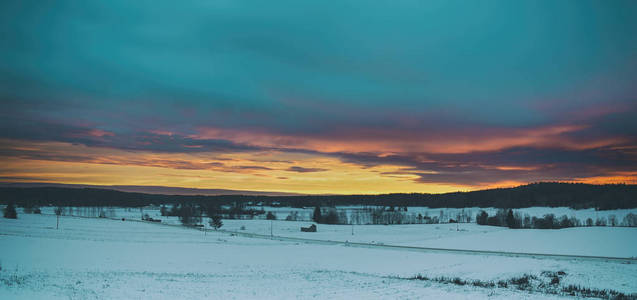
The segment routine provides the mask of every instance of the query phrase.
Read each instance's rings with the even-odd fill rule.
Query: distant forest
[[[19,206],[102,206],[135,207],[166,204],[189,203],[204,205],[247,205],[261,203],[262,205],[296,207],[359,205],[376,206],[425,206],[433,208],[491,207],[500,208],[521,208],[537,206],[558,207],[569,207],[577,209],[593,208],[601,210],[637,208],[637,185],[614,184],[610,185],[598,185],[544,182],[530,184],[512,188],[502,188],[477,191],[440,194],[404,193],[373,195],[320,195],[286,196],[250,196],[234,195],[202,196],[170,195],[123,192],[105,189],[85,188],[33,187],[26,188],[12,187],[0,187],[0,204],[7,204],[12,202]]]

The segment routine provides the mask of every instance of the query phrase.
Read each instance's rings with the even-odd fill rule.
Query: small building
[[[308,227],[301,227],[301,232],[317,232],[317,226],[314,224],[313,224]]]

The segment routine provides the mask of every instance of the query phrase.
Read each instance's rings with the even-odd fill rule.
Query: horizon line
[[[131,193],[184,196],[267,196],[265,197],[295,196],[373,196],[399,194],[416,194],[443,195],[447,194],[477,192],[493,190],[512,189],[527,186],[541,184],[573,184],[595,186],[616,186],[620,185],[631,186],[637,186],[637,184],[619,183],[612,183],[596,184],[568,181],[547,181],[531,182],[514,186],[506,187],[496,187],[473,190],[462,190],[438,193],[416,192],[379,193],[371,194],[362,193],[350,194],[334,194],[330,193],[322,194],[311,194],[287,192],[271,191],[240,190],[217,188],[196,188],[165,186],[151,185],[105,185],[83,184],[72,184],[49,182],[12,182],[0,181],[0,188],[35,188],[48,187],[65,188],[88,189],[100,189]],[[170,190],[186,192],[181,194],[177,193],[171,193]]]

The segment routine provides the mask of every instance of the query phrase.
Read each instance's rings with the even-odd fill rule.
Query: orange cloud
[[[505,171],[530,171],[537,170],[541,167],[537,166],[496,166],[495,169]]]
[[[180,187],[291,192],[317,194],[337,193],[348,194],[402,192],[406,191],[438,193],[471,188],[452,184],[426,184],[418,183],[413,180],[399,180],[381,174],[400,170],[401,166],[384,165],[371,168],[362,168],[359,164],[345,163],[336,158],[314,154],[295,153],[291,154],[274,151],[247,152],[222,154],[208,153],[154,153],[139,151],[135,152],[65,143],[54,142],[21,142],[4,140],[3,145],[17,144],[7,147],[13,149],[31,149],[20,156],[7,157],[1,156],[0,176],[3,181],[23,182],[32,181],[83,184],[110,185],[160,185]]]
[[[297,149],[331,153],[337,152],[354,153],[376,153],[380,155],[387,155],[399,153],[451,153],[455,154],[485,151],[494,151],[512,147],[532,146],[537,147],[552,147],[577,150],[589,149],[617,144],[623,142],[623,138],[611,137],[584,142],[572,139],[564,135],[588,128],[582,125],[562,125],[523,129],[489,129],[479,130],[467,129],[467,133],[457,130],[442,133],[430,134],[426,132],[404,131],[398,132],[390,130],[377,129],[345,130],[339,132],[321,135],[313,135],[303,136],[278,134],[259,129],[238,129],[200,128],[198,134],[189,136],[194,139],[224,139],[240,144],[261,147],[285,149]]]

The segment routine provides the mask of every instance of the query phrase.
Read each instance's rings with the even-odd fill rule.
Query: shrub
[[[581,221],[573,216],[569,219],[571,227],[578,227],[582,226],[582,225]]]
[[[270,211],[269,211],[266,216],[266,219],[269,220],[276,220],[276,216]]]
[[[288,221],[297,221],[298,219],[298,211],[291,211],[288,216],[287,216],[285,220]]]
[[[555,218],[553,214],[547,214],[543,216],[545,217],[539,218],[533,218],[533,228],[540,229],[552,229],[557,227],[555,223]]]
[[[623,223],[624,226],[633,227],[637,227],[637,215],[636,215],[632,213],[628,213],[624,218]]]
[[[537,279],[535,276],[526,274],[522,276],[510,279],[509,282],[511,285],[515,285],[518,289],[523,290],[532,288],[531,287],[531,280],[533,280]]]
[[[606,219],[602,217],[603,218],[597,218],[596,223],[595,221],[595,226],[606,226]]]
[[[501,224],[497,216],[487,217],[487,225],[496,226],[501,226]]]
[[[524,285],[529,284],[529,279],[531,278],[527,275],[524,276],[511,278],[509,282],[515,285]]]
[[[553,285],[559,285],[560,281],[560,278],[556,276],[554,277],[552,277],[550,284]]]
[[[457,285],[465,285],[466,283],[465,281],[458,277],[457,277],[453,279],[452,283],[456,284]]]
[[[180,220],[182,224],[187,225],[197,224],[202,221],[201,220],[200,214],[199,214],[193,204],[185,204],[180,207],[178,215],[179,219]]]
[[[559,228],[563,228],[574,227],[574,224],[572,224],[570,219],[565,215],[563,215],[559,220]]]
[[[608,218],[608,222],[609,226],[613,226],[614,227],[618,225],[617,223],[617,219],[615,215],[610,215]]]

